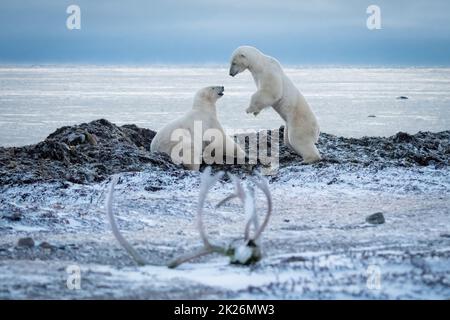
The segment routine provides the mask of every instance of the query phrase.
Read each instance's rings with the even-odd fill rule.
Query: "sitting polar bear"
[[[275,59],[269,56],[265,55],[256,48],[248,46],[241,46],[234,51],[231,58],[231,64],[229,73],[232,77],[248,69],[251,73],[257,87],[257,91],[252,95],[250,105],[246,112],[256,115],[266,107],[272,106],[285,122],[284,137],[284,143],[303,157],[304,163],[312,163],[321,160],[319,152],[315,145],[319,136],[319,127],[315,116],[306,101],[302,95],[292,82],[285,74],[279,62]]]
[[[224,86],[214,86],[204,88],[198,91],[195,96],[192,109],[179,119],[174,120],[158,131],[151,143],[151,152],[161,152],[170,155],[172,159],[175,163],[183,163],[188,169],[198,171],[203,158],[207,164],[223,163],[223,156],[225,155],[227,162],[231,160],[233,164],[236,157],[239,163],[245,163],[245,152],[229,137],[225,133],[217,118],[216,107],[216,101],[224,95]],[[204,141],[211,141],[207,146]]]

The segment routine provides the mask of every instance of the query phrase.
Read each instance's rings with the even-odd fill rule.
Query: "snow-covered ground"
[[[211,255],[182,265],[176,269],[169,269],[165,266],[171,259],[202,246],[195,224],[195,211],[199,185],[199,174],[182,170],[169,172],[157,167],[138,172],[122,173],[115,194],[115,214],[124,235],[151,264],[139,268],[118,244],[111,233],[104,210],[106,191],[109,181],[84,185],[57,182],[1,187],[0,252],[0,298],[45,298],[68,299],[77,298],[202,299],[211,298],[242,299],[338,299],[342,298],[371,299],[450,299],[450,172],[447,167],[388,167],[383,169],[337,164],[324,166],[289,165],[281,168],[277,175],[269,179],[274,202],[274,213],[263,238],[264,259],[252,267],[230,265],[226,257]],[[231,181],[220,181],[208,196],[205,218],[208,232],[213,240],[228,242],[243,235],[243,210],[238,202],[230,202],[214,212],[213,205],[233,191]],[[81,270],[81,289],[71,290],[66,285],[72,274],[66,270],[70,266]],[[367,223],[365,217],[382,211],[386,223],[375,225]],[[18,239],[32,236],[36,245],[30,248],[17,246]]]

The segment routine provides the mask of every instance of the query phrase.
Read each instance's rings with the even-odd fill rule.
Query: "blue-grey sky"
[[[130,64],[174,63],[189,64],[220,63],[227,62],[233,49],[242,44],[252,45],[277,58],[284,64],[310,64],[333,65],[345,64],[366,65],[450,65],[450,0],[314,0],[309,1],[287,0],[108,0],[0,0],[0,63],[65,63]],[[75,3],[81,7],[81,30],[71,30],[66,29],[67,7]],[[366,8],[373,3],[381,8],[381,30],[368,30],[366,26],[367,17]]]

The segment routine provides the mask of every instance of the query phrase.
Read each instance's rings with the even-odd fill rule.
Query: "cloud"
[[[325,0],[307,1],[285,0],[281,1],[265,0],[217,0],[213,1],[205,0],[129,0],[125,1],[87,0],[58,1],[50,0],[30,1],[2,0],[0,7],[0,39],[2,46],[0,53],[0,62],[53,62],[149,63],[156,62],[174,62],[197,63],[215,61],[225,61],[234,47],[243,43],[256,45],[290,63],[370,63],[401,64],[403,60],[413,64],[450,64],[449,51],[450,29],[448,23],[449,2],[445,0],[425,1],[384,0],[376,1],[382,11],[382,30],[370,31],[366,28],[366,8],[374,1],[358,0]],[[78,31],[68,31],[65,26],[67,5],[78,3],[82,12],[82,29]],[[393,47],[400,51],[407,59],[397,53],[389,54]],[[414,55],[412,48],[422,51]],[[384,57],[382,62],[378,57]]]

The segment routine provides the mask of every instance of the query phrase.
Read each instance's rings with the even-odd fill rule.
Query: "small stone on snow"
[[[385,219],[383,214],[381,212],[377,212],[377,213],[372,214],[366,217],[366,222],[370,223],[371,224],[381,224],[385,223]]]

